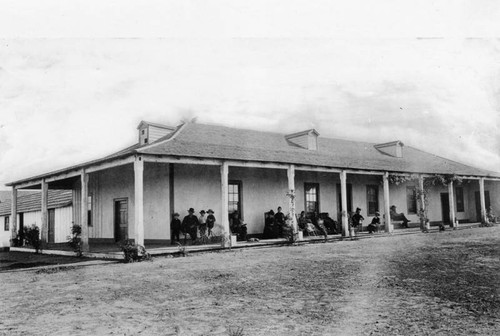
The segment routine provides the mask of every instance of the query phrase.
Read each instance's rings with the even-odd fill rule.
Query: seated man
[[[308,221],[311,221],[305,217],[305,211],[302,211],[298,219],[298,226],[300,230],[305,230],[307,225]]]
[[[324,224],[330,234],[337,234],[337,223],[331,218],[330,218],[328,213],[321,213],[320,216],[324,221]]]
[[[358,207],[357,207],[354,215],[352,215],[352,226],[355,230],[355,232],[362,231],[362,222],[364,219],[364,218],[361,214],[361,209]]]
[[[397,213],[395,204],[390,207],[390,214],[391,220],[398,221],[403,221],[403,227],[408,228],[408,223],[410,222],[403,213]]]
[[[380,219],[379,217],[380,215],[379,211],[375,211],[375,216],[370,223],[367,228],[369,233],[371,234],[379,231]]]

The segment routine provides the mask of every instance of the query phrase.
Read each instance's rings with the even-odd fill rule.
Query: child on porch
[[[206,220],[207,221],[206,213],[203,209],[202,211],[201,209],[199,219],[198,217],[199,225],[200,237],[202,237],[206,236],[207,228]]]
[[[370,223],[367,228],[369,233],[372,234],[379,231],[380,219],[379,217],[380,215],[379,211],[375,211],[375,216]]]
[[[173,245],[176,243],[180,242],[181,222],[179,218],[179,213],[174,213],[172,217],[172,220],[170,226],[172,232],[171,243]]]

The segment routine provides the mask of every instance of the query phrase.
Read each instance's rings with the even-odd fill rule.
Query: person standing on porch
[[[408,220],[404,214],[405,213],[397,213],[395,204],[390,207],[390,214],[391,220],[398,221],[403,221],[403,227],[408,228],[408,223],[411,221],[409,220]]]
[[[356,233],[357,232],[362,231],[362,222],[364,219],[364,218],[361,214],[361,208],[357,207],[355,213],[352,217],[352,225]]]
[[[206,212],[203,210],[201,210],[200,213],[200,217],[198,218],[199,224],[200,237],[202,237],[206,235],[207,230],[207,226],[206,221],[207,221]]]
[[[207,211],[208,215],[206,221],[208,232],[208,236],[211,236],[212,232],[212,230],[214,227],[216,220],[215,215],[214,217],[214,212],[211,208]]]
[[[188,215],[184,217],[182,224],[183,231],[189,233],[190,236],[193,242],[195,242],[197,238],[197,232],[199,223],[198,218],[194,215],[195,211],[192,207],[188,211]]]
[[[174,213],[172,217],[172,220],[170,226],[172,234],[171,241],[172,245],[176,243],[180,242],[181,222],[179,218],[179,213]]]
[[[283,235],[283,228],[285,224],[285,216],[283,212],[282,213],[282,208],[280,205],[277,209],[277,212],[274,217],[275,217],[275,221],[277,228],[277,233],[278,237],[282,237]]]

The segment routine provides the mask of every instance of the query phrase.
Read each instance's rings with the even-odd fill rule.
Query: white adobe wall
[[[5,216],[0,216],[0,251],[2,250],[10,247],[10,241],[11,235],[10,231],[11,227],[10,226],[8,231],[6,231],[4,230],[5,218]]]

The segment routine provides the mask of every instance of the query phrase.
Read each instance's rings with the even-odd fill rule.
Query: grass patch
[[[500,246],[496,243],[491,242],[481,243],[476,242],[466,243],[445,243],[439,246],[423,248],[411,254],[405,255],[392,264],[395,269],[395,277],[391,279],[404,289],[450,301],[465,308],[476,315],[493,317],[500,315],[500,297],[498,289],[500,285]]]

